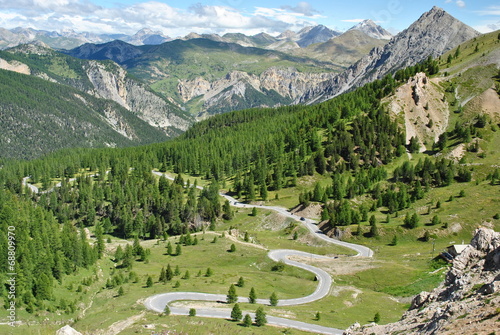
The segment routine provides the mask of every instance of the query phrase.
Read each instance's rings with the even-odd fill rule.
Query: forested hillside
[[[164,133],[159,129],[154,128],[118,104],[109,100],[99,99],[68,86],[56,84],[42,79],[10,71],[0,70],[0,100],[2,131],[0,135],[0,146],[3,158],[33,158],[54,150],[70,147],[89,147],[126,146],[156,142],[167,139]]]

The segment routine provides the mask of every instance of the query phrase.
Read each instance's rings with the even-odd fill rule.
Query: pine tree
[[[375,224],[370,227],[370,235],[373,237],[378,237],[379,235],[378,228],[376,224]]]
[[[171,313],[171,311],[168,305],[165,305],[165,307],[163,313],[165,316],[169,316]]]
[[[181,246],[180,242],[178,245],[177,243],[176,250],[176,256],[180,256],[182,252]]]
[[[166,274],[165,267],[162,267],[161,271],[160,272],[159,278],[159,282],[166,282]]]
[[[148,276],[148,279],[146,281],[146,287],[150,287],[153,286],[153,278],[150,277],[152,276]]]
[[[257,299],[255,289],[252,287],[249,294],[249,303],[254,304],[255,304]]]
[[[102,225],[101,223],[97,223],[95,227],[96,247],[97,255],[98,259],[101,259],[102,256],[105,248],[104,244],[103,233]]]
[[[186,270],[186,271],[183,277],[182,278],[182,279],[186,279],[186,280],[190,278],[190,275],[189,270]]]
[[[320,321],[321,317],[321,315],[319,311],[317,311],[315,315],[315,319],[316,321]]]
[[[438,216],[436,215],[434,216],[433,217],[431,223],[433,225],[438,225],[440,224],[440,220]]]
[[[233,284],[231,284],[228,291],[227,296],[227,300],[226,298],[227,303],[231,304],[236,302],[238,299],[235,287]]]
[[[172,255],[173,250],[172,249],[172,245],[170,241],[169,241],[167,245],[167,253],[168,255]]]
[[[267,184],[266,186],[265,182],[261,184],[260,189],[260,195],[263,201],[267,201],[268,195]]]
[[[232,311],[231,312],[231,319],[234,321],[238,321],[242,319],[242,312],[238,304],[236,303],[233,307]]]
[[[228,200],[226,200],[223,206],[223,218],[226,220],[232,220],[234,216],[234,214],[231,208],[230,203]]]
[[[398,244],[398,240],[397,235],[394,235],[393,240],[392,238],[391,244],[392,246],[396,246]]]
[[[205,275],[205,277],[211,277],[213,274],[213,272],[211,268],[209,268],[211,267],[207,268]]]
[[[190,308],[189,311],[189,316],[192,317],[196,316],[196,309],[194,308]]]
[[[257,327],[264,326],[267,322],[266,314],[264,311],[263,307],[258,307],[255,314],[255,323]]]
[[[244,279],[243,277],[239,277],[238,281],[236,285],[241,288],[244,287],[245,283]]]
[[[165,281],[170,281],[172,280],[174,275],[172,270],[170,264],[168,264],[167,267],[165,274]]]
[[[119,245],[116,250],[114,256],[115,262],[120,262],[123,258],[123,250],[120,245]]]
[[[134,256],[133,255],[133,248],[129,245],[127,245],[124,252],[122,263],[122,267],[130,270],[132,268]]]
[[[277,306],[278,302],[278,298],[275,292],[273,292],[270,297],[270,305],[273,306]]]
[[[122,286],[120,286],[117,293],[118,296],[123,296],[124,294],[124,290]]]
[[[256,207],[253,207],[252,209],[251,216],[257,216],[257,211]]]
[[[410,228],[412,229],[418,227],[419,223],[419,218],[417,214],[415,213],[411,216],[410,223]]]
[[[410,139],[409,144],[409,151],[412,153],[417,153],[419,151],[420,147],[420,145],[417,137],[413,137],[413,135]]]
[[[235,244],[231,244],[229,252],[230,251],[231,252],[235,252],[236,251],[236,247]]]
[[[132,253],[135,257],[136,256],[141,254],[142,246],[140,244],[139,239],[137,235],[135,235],[134,238],[134,240],[132,248]]]
[[[253,323],[250,315],[248,314],[246,314],[243,320],[243,326],[246,327],[250,327],[252,324]]]

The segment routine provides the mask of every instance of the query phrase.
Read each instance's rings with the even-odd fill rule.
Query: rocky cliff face
[[[500,258],[500,233],[487,228],[480,228],[476,232],[469,246],[456,258],[443,283],[437,288],[431,292],[422,292],[413,299],[410,310],[405,313],[399,322],[382,326],[372,325],[362,326],[358,324],[351,326],[345,333],[346,335],[365,334],[413,334],[417,335],[434,334],[492,334],[497,331],[500,318]]]
[[[92,88],[88,93],[107,99],[113,100],[135,114],[140,118],[155,127],[160,127],[170,136],[187,129],[192,122],[191,118],[186,114],[179,114],[177,108],[171,103],[154,93],[144,85],[127,77],[127,73],[123,68],[116,66],[105,65],[96,61],[89,61],[85,69],[88,78],[92,84]]]
[[[380,78],[399,69],[415,64],[424,60],[429,56],[436,57],[464,42],[479,35],[478,32],[453,17],[440,8],[435,7],[430,11],[425,13],[407,29],[395,36],[382,48],[375,48],[366,56],[337,76],[309,89],[295,102],[302,103],[312,103],[327,100],[344,92],[353,87],[358,87],[364,84]]]
[[[388,110],[397,117],[401,115],[404,117],[406,138],[407,144],[412,137],[417,137],[420,143],[420,150],[425,152],[426,148],[425,143],[430,144],[438,141],[439,137],[446,129],[448,125],[450,112],[448,104],[442,100],[443,94],[442,90],[436,82],[438,79],[430,79],[423,73],[418,73],[417,75],[409,79],[407,83],[399,87],[392,96],[383,101],[388,103]]]
[[[249,98],[247,91],[250,87],[252,92],[257,92],[265,96],[270,91],[274,91],[279,99],[275,99],[274,104],[271,97],[267,102],[272,106],[279,104],[283,99],[288,100],[292,100],[300,96],[312,85],[317,84],[333,76],[333,74],[327,73],[306,73],[300,72],[291,67],[287,68],[271,67],[258,76],[239,71],[233,71],[229,73],[223,78],[210,82],[202,77],[198,77],[193,80],[180,80],[178,86],[178,91],[184,102],[187,102],[197,97],[202,97],[203,105],[202,113],[223,102],[229,107],[234,107],[236,110],[239,102]],[[239,100],[234,98],[239,96]]]
[[[273,67],[263,72],[259,77],[261,89],[262,88],[269,90],[274,90],[284,97],[294,99],[300,96],[311,86],[333,77],[333,74],[329,73],[305,73],[299,72],[294,68],[279,68]]]

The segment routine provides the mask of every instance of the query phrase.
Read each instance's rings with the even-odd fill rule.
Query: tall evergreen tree
[[[242,312],[238,304],[236,303],[233,307],[232,311],[231,312],[231,318],[233,321],[237,321],[241,320],[243,316],[242,313]]]
[[[254,304],[256,303],[257,298],[256,293],[254,288],[253,287],[250,289],[249,296],[249,303]]]
[[[236,291],[234,284],[231,284],[228,291],[227,296],[227,300],[226,298],[227,303],[231,304],[236,302],[238,299]]]
[[[267,323],[267,319],[266,314],[264,311],[263,307],[258,307],[255,314],[255,324],[259,327],[263,326]]]

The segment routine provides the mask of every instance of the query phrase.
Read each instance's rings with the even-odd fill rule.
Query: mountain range
[[[480,35],[480,33],[450,15],[440,8],[434,6],[430,11],[425,13],[408,28],[394,37],[382,48],[373,48],[369,54],[338,75],[314,87],[297,100],[298,103],[312,103],[327,100],[337,95],[376,79],[380,79],[388,73],[394,73],[399,69],[421,62],[430,56],[434,58],[464,42]]]
[[[243,34],[209,35],[191,34],[184,38],[153,45],[134,45],[118,39],[102,44],[87,43],[63,52],[54,50],[42,42],[11,48],[0,54],[0,67],[44,79],[52,84],[66,85],[99,99],[109,100],[147,124],[160,132],[163,139],[178,135],[197,119],[234,110],[258,107],[272,107],[290,104],[311,104],[328,99],[403,68],[423,61],[429,57],[437,57],[466,41],[479,36],[478,32],[448,14],[435,6],[404,31],[386,41],[390,34],[368,19],[341,35],[323,26],[309,27],[297,33],[288,31],[276,37],[265,34],[247,36]],[[120,139],[116,141],[106,140],[89,142],[85,145],[119,145],[124,132],[116,127],[117,117],[108,117],[103,111],[98,111]],[[156,32],[145,30],[135,35],[139,40],[167,38]],[[135,132],[135,137],[127,135],[130,143],[148,142],[140,132]],[[293,45],[290,49],[273,50],[279,43]],[[16,34],[25,34],[34,31],[17,29]],[[68,37],[75,32],[66,32]],[[97,36],[86,35],[90,39]],[[116,110],[113,115],[120,115]]]
[[[223,42],[234,42],[243,46],[262,47],[273,49],[278,49],[287,42],[296,48],[305,47],[311,44],[324,42],[343,33],[321,25],[306,27],[297,32],[286,31],[275,37],[265,33],[261,33],[251,36],[239,33],[227,33],[221,36],[214,34],[199,34],[192,32],[183,37],[172,38],[159,31],[144,28],[132,35],[122,34],[98,34],[86,32],[77,32],[73,30],[49,31],[18,27],[13,29],[0,28],[0,49],[13,47],[19,44],[40,41],[55,49],[71,49],[86,43],[104,43],[119,40],[138,46],[143,45],[158,45],[174,39],[188,40],[194,38],[205,38]],[[387,31],[370,20],[365,20],[349,30],[361,30],[371,37],[379,39],[390,39],[392,35]]]

